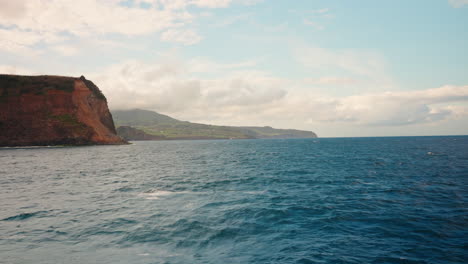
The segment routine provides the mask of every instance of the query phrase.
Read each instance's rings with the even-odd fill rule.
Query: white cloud
[[[158,64],[150,64],[134,61],[129,61],[106,69],[100,74],[90,75],[103,90],[108,98],[111,107],[115,109],[122,108],[141,108],[154,109],[168,113],[200,113],[220,108],[216,111],[228,111],[225,109],[245,108],[266,104],[284,97],[286,92],[280,87],[281,81],[261,72],[250,71],[246,72],[233,72],[221,78],[215,79],[199,79],[191,78],[192,69],[199,70],[190,65],[177,62],[169,62]]]
[[[214,8],[218,8],[227,7],[231,2],[231,0],[194,0],[192,3],[197,6],[203,7]]]
[[[130,8],[118,5],[116,1],[92,0],[81,0],[79,4],[71,0],[49,0],[45,1],[37,0],[17,0],[24,3],[25,8],[25,12],[15,17],[6,18],[0,16],[0,24],[7,26],[15,26],[20,29],[38,32],[50,32],[54,33],[67,32],[71,34],[79,36],[92,34],[115,33],[126,35],[137,35],[150,33],[173,26],[174,24],[188,22],[193,17],[183,10],[177,11],[166,9],[153,9]]]
[[[245,21],[252,17],[252,14],[248,13],[243,13],[245,14],[240,14],[233,16],[231,16],[227,17],[220,21],[212,25],[215,27],[223,27],[231,25],[236,23],[240,21]]]
[[[246,5],[248,6],[253,5],[264,2],[266,0],[240,0],[236,1],[239,2],[241,4]]]
[[[215,79],[197,78],[194,74],[205,71],[209,71],[209,67],[199,67],[192,61],[185,63],[178,61],[151,64],[134,61],[130,61],[110,67],[99,74],[91,77],[103,90],[108,98],[110,106],[114,109],[131,108],[142,108],[156,110],[186,120],[219,124],[252,125],[275,125],[290,128],[292,123],[307,124],[311,128],[325,124],[339,124],[346,126],[386,127],[422,124],[433,124],[445,120],[451,120],[468,116],[468,86],[445,86],[437,88],[415,91],[400,91],[358,94],[344,97],[331,96],[321,93],[308,92],[303,90],[289,89],[293,81],[273,77],[266,72],[250,70],[239,70],[236,66],[250,63],[241,62],[224,65]],[[309,80],[322,83],[350,82],[355,80],[343,78],[324,77]],[[223,65],[206,59],[197,58],[207,65]]]
[[[65,56],[72,56],[78,54],[79,50],[75,47],[70,45],[55,45],[57,46],[52,46],[51,48],[56,51]]]
[[[19,52],[27,52],[31,49],[29,47],[37,43],[43,39],[39,35],[17,30],[8,30],[0,28],[0,50],[14,53]]]
[[[0,74],[10,74],[29,75],[33,75],[38,73],[29,69],[12,65],[0,65]]]
[[[360,83],[361,81],[357,79],[347,77],[327,76],[323,76],[325,77],[315,78],[306,78],[303,80],[305,84],[318,85],[355,85]]]
[[[14,1],[10,0],[0,0],[0,7],[1,5],[0,12],[0,17],[10,18],[14,18],[20,16],[22,16],[26,10],[25,3],[25,1],[21,1],[15,0]]]
[[[161,36],[161,40],[165,41],[166,42],[171,42],[180,43],[186,45],[192,45],[198,43],[203,38],[194,31],[189,29],[168,29],[168,30],[162,33]]]
[[[215,105],[216,107],[208,108],[203,111],[196,110],[186,113],[178,113],[178,115],[190,120],[220,124],[253,125],[274,125],[286,128],[290,127],[314,129],[325,126],[334,125],[345,131],[347,127],[361,127],[362,131],[369,130],[373,127],[397,127],[430,124],[436,125],[443,121],[454,120],[468,117],[468,86],[446,86],[438,88],[424,90],[416,92],[404,91],[406,92],[366,94],[344,97],[333,97],[322,94],[312,93],[297,93],[293,91],[285,91],[284,95],[273,100],[268,100],[262,105],[250,104],[245,107],[237,108]],[[210,108],[213,112],[205,111]]]
[[[196,17],[195,11],[189,11],[189,7],[194,6],[200,8],[226,8],[233,2],[238,2],[242,4],[251,4],[243,1],[219,0],[140,0],[129,6],[124,6],[120,0],[80,0],[78,4],[75,0],[0,0],[0,26],[1,30],[0,48],[5,51],[15,53],[21,53],[25,50],[40,42],[48,44],[58,39],[67,40],[75,40],[72,38],[88,38],[110,34],[115,34],[123,36],[137,36],[162,33],[161,40],[191,45],[198,42],[202,39],[195,31],[186,27],[192,24]],[[140,3],[146,3],[148,8],[141,8]],[[64,51],[60,48],[54,50]]]
[[[448,0],[449,4],[456,8],[459,8],[465,6],[463,5],[468,5],[468,0]]]
[[[335,100],[336,106],[336,114],[327,121],[349,121],[365,125],[378,125],[383,126],[406,125],[421,123],[430,123],[452,117],[455,113],[449,106],[458,102],[468,102],[468,86],[443,86],[443,87],[417,91],[386,92],[351,96]]]
[[[42,43],[49,44],[59,42],[63,40],[63,36],[52,34],[48,32],[33,32],[25,30],[21,30],[16,28],[8,29],[4,29],[0,28],[0,50],[1,50],[13,53],[19,53],[36,54],[39,52],[32,46]]]

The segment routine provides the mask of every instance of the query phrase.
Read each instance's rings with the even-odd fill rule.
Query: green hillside
[[[316,137],[315,133],[308,131],[304,131],[288,129],[276,129],[269,127],[242,127],[218,126],[201,124],[178,120],[152,111],[137,109],[131,110],[120,110],[112,111],[112,113],[116,126],[130,126],[151,135],[166,139],[231,139],[276,138],[309,138]]]
[[[168,124],[185,123],[182,121],[177,120],[166,115],[160,114],[152,111],[137,109],[131,110],[123,110],[111,111],[115,122],[120,125],[135,126],[150,126],[156,124]]]

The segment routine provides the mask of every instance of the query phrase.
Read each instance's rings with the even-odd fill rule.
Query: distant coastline
[[[131,110],[116,110],[111,112],[117,127],[117,133],[123,138],[127,140],[195,140],[218,139],[270,139],[303,138],[317,138],[317,135],[311,131],[307,131],[291,129],[278,129],[267,126],[262,127],[246,126],[237,127],[235,126],[222,126],[194,123],[178,120],[166,115],[151,111],[139,109]]]

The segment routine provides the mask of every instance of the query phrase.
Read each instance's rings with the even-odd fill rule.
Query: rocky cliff
[[[86,145],[97,144],[122,144],[126,142],[116,134],[116,132],[112,116],[108,109],[106,98],[95,84],[83,77],[78,78],[57,76],[34,76],[0,75],[0,146]]]

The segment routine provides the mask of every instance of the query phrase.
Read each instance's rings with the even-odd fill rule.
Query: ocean
[[[435,263],[439,264],[468,263],[468,136],[434,137],[338,138],[255,140],[150,141],[119,146],[61,147],[0,149],[0,263],[22,264],[79,263],[217,263]]]

